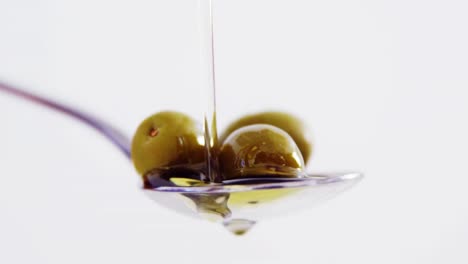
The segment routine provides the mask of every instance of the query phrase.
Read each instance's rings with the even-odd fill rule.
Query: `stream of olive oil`
[[[201,93],[206,98],[204,102],[206,106],[203,118],[203,123],[206,151],[206,160],[207,176],[211,182],[221,182],[220,178],[217,157],[218,142],[216,118],[216,86],[215,71],[214,48],[213,8],[213,0],[199,0],[199,23],[200,49],[200,77]]]
[[[218,155],[219,149],[219,145],[217,132],[216,111],[216,85],[214,47],[213,0],[199,0],[199,17],[201,80],[202,92],[206,97],[207,101],[204,116],[204,131],[206,151],[206,173],[211,182],[220,183],[222,179],[219,169]],[[220,217],[224,219],[223,223],[225,227],[233,233],[239,235],[246,233],[254,224],[253,221],[238,219],[232,219],[232,214],[227,204],[230,194],[184,194],[184,196],[190,199],[195,203],[198,213],[204,215],[208,218],[213,218]],[[189,182],[180,182],[178,184],[186,184]],[[189,184],[195,184],[192,179]]]

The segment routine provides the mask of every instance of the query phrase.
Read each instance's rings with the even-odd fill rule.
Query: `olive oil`
[[[216,87],[214,49],[213,18],[213,0],[199,0],[199,23],[200,49],[200,91],[204,98],[205,109],[203,117],[203,122],[205,145],[205,156],[207,175],[211,182],[220,182],[219,168],[217,158],[218,140],[216,118]]]
[[[250,210],[271,203],[300,191],[300,188],[280,188],[278,189],[254,190],[249,191],[217,193],[215,192],[204,192],[182,193],[178,194],[178,199],[184,199],[191,202],[187,204],[197,215],[214,222],[222,222],[225,228],[236,235],[244,235],[257,221],[244,218],[238,218],[233,211]],[[182,168],[170,168],[154,170],[144,176],[144,188],[150,191],[156,188],[165,187],[191,187],[228,186],[241,186],[245,184],[257,184],[277,182],[282,178],[271,178],[271,174],[263,177],[248,177],[240,179],[234,182],[220,183],[212,183],[207,180],[198,172],[192,169]]]

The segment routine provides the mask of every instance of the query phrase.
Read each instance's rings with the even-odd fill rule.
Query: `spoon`
[[[6,92],[8,94],[13,95],[51,109],[67,115],[95,129],[113,143],[117,147],[130,159],[130,141],[128,137],[109,124],[93,116],[52,100],[26,91],[14,86],[4,83],[0,81],[0,91]]]
[[[182,186],[174,185],[174,183],[166,184],[162,181],[160,185],[142,189],[147,196],[163,206],[189,216],[206,218],[213,221],[222,223],[228,230],[237,235],[241,235],[247,232],[257,221],[287,214],[291,212],[310,207],[314,204],[330,199],[350,188],[360,181],[364,175],[356,172],[343,172],[309,175],[303,178],[266,178],[261,180],[255,179],[245,179],[227,180],[221,183],[207,183],[196,182]],[[0,82],[0,91],[32,102],[67,115],[93,128],[111,142],[131,161],[129,137],[111,125],[90,114],[78,110],[66,105],[5,83]]]

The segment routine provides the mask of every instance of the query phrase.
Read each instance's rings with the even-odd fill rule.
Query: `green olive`
[[[273,176],[296,177],[301,174],[304,168],[304,162],[300,151],[291,136],[282,129],[270,125],[260,124],[242,127],[236,130],[226,139],[220,149],[219,160],[222,176],[224,180],[237,178],[250,177],[269,177]]]
[[[184,166],[189,167],[203,164],[205,152],[203,136],[195,121],[188,116],[182,113],[170,111],[165,111],[154,114],[142,122],[138,128],[133,138],[131,152],[131,156],[136,170],[143,176],[149,172],[156,169],[167,169],[176,166]]]
[[[297,145],[301,152],[306,164],[309,159],[312,152],[312,144],[309,138],[309,133],[306,127],[302,121],[297,117],[291,114],[286,113],[282,112],[273,112],[264,112],[248,115],[241,118],[230,124],[221,136],[219,141],[222,142],[235,130],[244,126],[256,124],[266,124],[270,125],[275,126],[287,132],[293,139]]]

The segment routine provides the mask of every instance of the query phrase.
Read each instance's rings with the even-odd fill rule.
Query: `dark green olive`
[[[310,158],[312,151],[312,144],[309,138],[309,133],[301,120],[295,116],[287,113],[270,111],[272,112],[264,112],[248,115],[241,118],[230,124],[221,136],[220,138],[220,142],[225,141],[228,136],[235,130],[245,126],[256,124],[268,124],[279,128],[287,132],[293,139],[297,145],[306,163]]]
[[[195,121],[188,116],[182,113],[170,111],[160,112],[151,116],[142,122],[138,128],[133,138],[132,145],[131,154],[134,165],[137,171],[142,175],[156,169],[167,169],[176,166],[183,166],[190,167],[199,164],[203,164],[205,152],[203,136]]]
[[[279,128],[270,125],[260,124],[242,127],[236,130],[227,137],[220,149],[219,160],[222,176],[224,180],[237,178],[250,177],[298,177],[302,172],[304,168],[304,162],[300,151],[296,144],[289,134]]]

